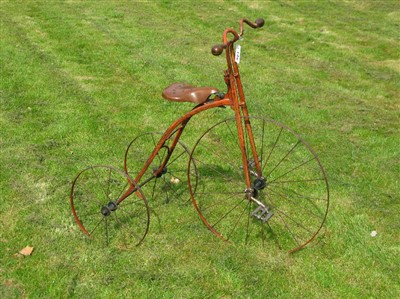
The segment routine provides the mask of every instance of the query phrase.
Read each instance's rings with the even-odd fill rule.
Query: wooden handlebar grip
[[[265,22],[263,18],[258,18],[255,22],[257,26],[257,28],[259,28],[263,27]]]
[[[221,55],[221,54],[223,51],[225,47],[226,46],[222,45],[218,44],[219,45],[214,45],[211,50],[211,51],[214,56],[218,56]]]

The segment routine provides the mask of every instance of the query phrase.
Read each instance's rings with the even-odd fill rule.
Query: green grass
[[[399,209],[400,47],[399,42],[400,4],[396,1],[305,1],[192,3],[167,1],[146,3],[99,1],[30,1],[20,2],[3,0],[0,4],[0,122],[1,236],[0,297],[5,298],[73,297],[196,298],[392,298],[399,297],[400,226]],[[70,212],[69,191],[72,181],[79,170],[91,164],[110,164],[122,169],[123,155],[129,141],[139,133],[163,129],[192,105],[166,102],[159,96],[165,86],[178,81],[224,88],[222,74],[224,60],[210,55],[210,46],[220,42],[225,27],[236,26],[241,17],[266,18],[265,28],[257,31],[247,30],[243,44],[241,68],[249,109],[254,114],[270,117],[288,125],[301,134],[315,149],[327,171],[331,188],[331,208],[321,240],[292,256],[272,246],[267,251],[257,246],[230,245],[220,241],[205,228],[191,206],[150,201],[153,210],[151,229],[144,244],[130,251],[99,247],[88,241],[78,229]],[[208,118],[200,118],[191,124],[194,133],[212,124]],[[34,247],[33,256],[24,258],[14,255],[27,244]],[[189,131],[182,138],[191,148],[197,135]],[[369,236],[372,230],[379,232],[375,238]],[[227,108],[221,116],[231,115]]]

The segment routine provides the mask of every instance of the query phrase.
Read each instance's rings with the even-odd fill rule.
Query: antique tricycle
[[[307,143],[291,129],[271,119],[249,115],[238,66],[241,48],[234,45],[244,35],[244,23],[255,29],[264,26],[264,19],[258,19],[254,22],[242,18],[239,23],[239,31],[227,28],[223,33],[223,43],[212,47],[212,54],[217,56],[225,52],[227,65],[224,75],[227,90],[223,92],[213,87],[196,87],[183,83],[173,83],[161,93],[166,100],[193,103],[195,107],[172,123],[164,133],[144,133],[132,140],[125,154],[124,171],[108,166],[91,166],[81,171],[74,180],[71,190],[70,199],[73,215],[81,230],[90,237],[98,236],[121,245],[140,245],[149,231],[150,213],[146,196],[155,197],[162,191],[169,199],[188,188],[193,205],[201,219],[211,232],[223,240],[248,243],[273,241],[282,249],[294,252],[309,244],[321,230],[326,219],[329,205],[329,188],[325,172],[317,156]],[[191,151],[181,142],[180,138],[192,117],[202,112],[227,106],[232,112],[232,117],[219,121],[207,129],[195,143]]]

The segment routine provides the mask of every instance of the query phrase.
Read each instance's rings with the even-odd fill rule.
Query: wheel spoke
[[[241,201],[229,210],[224,215],[219,218],[219,220],[212,225],[213,228],[224,219],[235,210],[238,206],[242,204],[242,203],[245,199],[244,197]]]
[[[109,244],[109,233],[108,229],[109,229],[108,225],[108,221],[107,219],[109,218],[105,217],[104,216],[105,222],[105,229],[106,235],[105,233],[106,237],[106,246],[110,245]]]
[[[302,140],[298,140],[298,141],[287,153],[275,166],[266,176],[270,176],[278,167],[292,152],[298,145],[301,141]]]
[[[157,142],[155,141],[154,136],[153,134],[149,135],[151,136],[153,147],[151,148],[155,148],[157,146]],[[159,156],[157,152],[156,156],[159,161],[157,162],[160,163],[161,163],[161,158],[160,160]]]
[[[226,120],[225,123],[226,127],[227,126],[229,133],[230,131],[230,136],[231,136],[234,143],[236,143],[237,147],[238,145],[238,147],[240,151],[240,146],[238,138],[238,135],[233,133],[232,129],[231,128],[228,124]]]
[[[270,191],[278,196],[283,199],[287,199],[286,203],[287,202],[294,206],[295,207],[300,208],[304,211],[309,215],[315,217],[319,219],[322,219],[323,217],[312,212],[312,210],[306,208],[299,204],[299,201],[294,202],[287,196],[283,194],[277,192],[271,189],[268,190]],[[315,206],[314,204],[314,208],[318,208]]]
[[[186,153],[187,155],[187,152],[186,151],[182,151],[178,156],[174,157],[174,159],[168,161],[167,167],[169,167],[171,165],[180,158]]]
[[[94,175],[97,180],[99,186],[103,186],[104,184],[101,182],[100,182],[99,178],[94,169],[94,167],[91,168],[91,169]],[[106,198],[109,200],[108,195],[103,187],[102,189],[104,193]]]
[[[243,210],[240,215],[237,219],[230,233],[228,234],[227,239],[228,240],[229,240],[231,235],[232,235],[241,219],[242,219],[243,215],[246,211],[248,206],[250,203],[250,201],[248,204],[244,206]],[[246,236],[248,232],[247,230],[246,234]]]
[[[270,201],[272,204],[271,206],[274,210],[275,211],[284,216],[288,219],[290,220],[299,227],[311,234],[313,233],[307,228],[297,221],[292,217],[288,215],[288,213],[277,207],[274,203],[271,197],[267,195],[269,197]]]
[[[154,199],[155,190],[157,185],[158,180],[156,179],[154,179],[154,184],[153,185],[151,198]]]
[[[80,214],[80,217],[84,218],[82,219],[91,218],[93,216],[99,216],[101,215],[100,210],[96,212],[94,212],[92,211],[85,214]]]
[[[306,165],[310,162],[316,159],[317,158],[313,156],[313,157],[306,161],[300,164],[288,171],[271,181],[269,181],[270,184],[285,176],[294,171],[305,165]]]
[[[111,169],[109,169],[108,174],[108,180],[106,181],[110,182],[111,181]],[[110,183],[107,185],[107,195],[110,194]]]
[[[311,182],[320,181],[325,181],[325,179],[323,178],[314,178],[316,179],[311,179],[297,180],[293,180],[279,181],[275,181],[269,183],[271,184],[278,184],[295,183]]]
[[[138,240],[142,237],[141,236],[137,234],[135,230],[124,224],[126,223],[122,222],[119,219],[119,222],[121,226],[120,228],[128,233],[129,236],[134,236],[136,240]],[[117,216],[119,212],[120,214],[121,212],[126,214],[129,216],[125,216],[129,219],[129,218],[134,218],[131,216],[123,210],[119,210],[118,213],[115,213],[114,214],[114,215],[118,220]],[[125,242],[124,241],[124,245],[127,246],[127,243]],[[127,238],[123,238],[123,241],[127,240],[125,239]]]
[[[119,212],[116,212],[112,214],[112,218],[113,216],[115,220],[115,222],[119,224],[119,226],[117,226],[118,229],[124,226],[123,225],[123,224],[117,215],[118,215]],[[128,244],[126,242],[126,238],[122,238],[122,240],[121,240],[126,248],[127,246],[128,248]]]
[[[92,194],[95,196],[86,196],[85,198],[91,199],[92,198],[96,200],[96,201],[99,205],[100,207],[102,204],[100,200],[99,201],[97,194],[93,191],[90,189],[88,188],[91,187],[86,184],[83,184],[83,189],[85,189],[85,191],[81,191],[85,194]],[[85,201],[86,200],[82,198],[81,201]]]
[[[247,222],[246,225],[246,231],[245,244],[247,244],[249,239],[250,233],[250,228],[251,212],[251,208],[252,206],[250,200],[247,206],[248,208]]]
[[[105,217],[101,217],[103,218],[97,223],[93,229],[89,234],[91,236],[94,232],[99,226],[101,223],[102,222],[103,222]]]
[[[277,137],[273,146],[270,151],[268,156],[264,164],[263,171],[264,172],[266,166],[269,160],[277,145],[280,138],[281,134],[283,130],[283,128],[281,128]]]
[[[271,186],[267,186],[268,191],[279,194],[283,194],[281,193],[284,192],[289,193],[290,191],[290,196],[296,198],[300,199],[300,200],[304,199],[308,201],[310,203],[316,208],[317,208],[317,206],[316,202],[321,201],[326,202],[327,200],[327,198],[318,197],[310,196],[306,196],[297,192],[293,190],[288,188],[283,188],[286,186],[282,185],[274,185],[272,189]],[[281,192],[278,192],[274,189],[277,189],[281,191]]]
[[[263,169],[264,153],[264,140],[265,134],[264,136],[265,132],[265,121],[263,121],[262,124],[261,141],[261,156],[260,154],[261,162],[261,168],[263,171],[264,167]]]
[[[217,194],[224,195],[230,194],[234,195],[243,194],[245,193],[242,191],[240,192],[197,192],[197,195],[219,195]]]
[[[126,190],[127,186],[129,185],[129,181],[127,180],[123,188],[122,187],[122,191],[120,191],[118,197],[114,199],[116,199],[117,200],[121,198],[123,194]]]
[[[207,208],[201,208],[201,209],[203,213],[208,210],[214,207],[219,207],[221,204],[221,202],[227,202],[229,203],[232,198],[235,198],[238,193],[233,193],[232,195],[225,198],[221,200],[221,199],[216,200],[214,203],[215,204],[207,204]],[[225,193],[222,195],[226,195],[226,193]],[[200,203],[201,205],[201,202]]]
[[[165,202],[168,203],[169,203],[170,199],[169,194],[169,188],[166,188],[165,194],[166,192],[166,198]],[[164,186],[168,185],[167,184],[165,177],[165,175],[162,179],[164,180]]]
[[[219,160],[220,163],[216,164],[219,165],[223,165],[225,162],[228,166],[229,165],[233,168],[231,169],[236,169],[238,173],[241,170],[239,166],[234,164],[225,157],[223,156],[219,153],[214,151],[214,153],[213,154],[217,156]],[[205,162],[202,161],[197,158],[196,161],[204,164],[208,166],[209,166],[209,163]],[[207,152],[211,152],[214,150],[210,148],[206,148]],[[204,145],[203,146],[204,148]],[[221,163],[222,162],[224,163]]]

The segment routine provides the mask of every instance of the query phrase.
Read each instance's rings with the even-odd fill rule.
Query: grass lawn
[[[396,1],[329,1],[207,2],[49,1],[15,1],[1,0],[0,5],[0,203],[1,222],[0,245],[0,298],[267,298],[400,298],[400,188],[399,184],[400,170],[400,3]],[[162,131],[179,115],[192,108],[191,104],[165,102],[161,96],[162,89],[174,82],[182,81],[195,85],[215,86],[225,91],[223,78],[224,58],[211,56],[210,46],[220,43],[223,29],[236,26],[242,17],[253,19],[263,17],[267,22],[262,30],[247,30],[242,45],[241,74],[251,114],[273,118],[291,127],[313,146],[327,172],[331,190],[331,204],[327,222],[318,240],[303,250],[291,255],[272,244],[268,246],[229,244],[218,239],[206,229],[191,205],[175,201],[168,204],[147,195],[151,209],[151,228],[144,243],[130,250],[102,246],[87,239],[77,226],[72,215],[69,200],[70,187],[78,171],[92,164],[111,165],[123,170],[124,151],[134,136],[147,131]],[[212,116],[195,119],[182,139],[191,149],[198,135],[218,119],[232,115],[228,108]],[[34,247],[33,255],[25,257],[16,254],[27,245]]]

